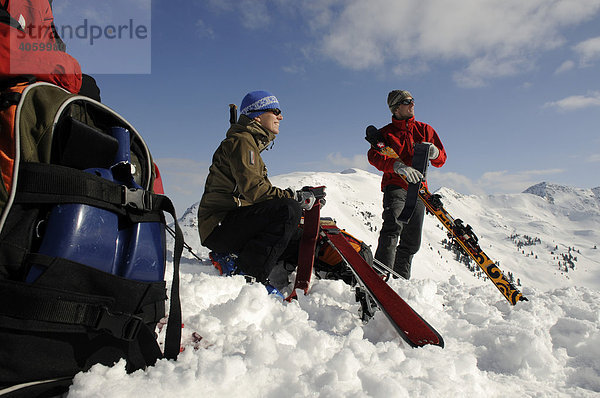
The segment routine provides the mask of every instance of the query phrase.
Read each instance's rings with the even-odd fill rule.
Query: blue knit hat
[[[243,99],[241,105],[241,109],[240,113],[247,116],[252,119],[253,118],[259,116],[263,113],[268,109],[280,108],[279,102],[275,96],[269,92],[265,91],[254,91],[247,94]]]

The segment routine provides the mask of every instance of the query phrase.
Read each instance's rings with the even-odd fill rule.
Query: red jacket
[[[393,150],[394,154],[384,150],[382,151],[372,147],[368,152],[368,161],[379,170],[384,172],[382,180],[382,190],[389,185],[394,185],[402,187],[405,189],[409,186],[401,177],[394,172],[393,165],[397,159],[396,154],[404,164],[411,166],[414,153],[414,143],[428,142],[434,144],[440,152],[437,158],[431,160],[431,164],[436,167],[440,167],[445,163],[447,156],[441,140],[435,130],[429,125],[425,123],[417,121],[413,118],[405,120],[399,120],[392,117],[392,123],[385,126],[380,130],[386,145]]]
[[[10,0],[8,4],[8,13],[17,21],[26,26],[21,30],[4,23],[0,23],[0,80],[20,75],[34,75],[38,80],[52,83],[62,87],[73,93],[78,93],[81,86],[81,69],[79,63],[72,57],[60,49],[57,42],[52,33],[53,14],[48,0]],[[0,0],[0,7],[4,8],[7,0]]]

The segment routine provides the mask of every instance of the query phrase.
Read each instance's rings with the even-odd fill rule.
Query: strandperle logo
[[[136,24],[133,19],[129,19],[128,23],[115,25],[109,24],[103,26],[89,23],[88,19],[84,19],[82,24],[76,26],[70,25],[64,25],[56,26],[57,34],[64,40],[86,40],[90,45],[94,45],[94,42],[102,39],[113,40],[135,40],[133,39],[143,40],[148,38],[148,27],[143,24]],[[37,38],[41,39],[45,37],[53,37],[54,34],[49,27],[35,26],[27,26],[23,31],[19,31],[18,37],[23,38],[27,35],[33,39]]]

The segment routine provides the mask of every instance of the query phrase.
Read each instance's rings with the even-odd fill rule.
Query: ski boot
[[[238,255],[234,253],[220,253],[210,252],[209,255],[211,261],[214,267],[219,270],[220,275],[231,276],[236,273],[237,269],[236,261],[238,257]]]
[[[276,288],[273,285],[272,286],[268,280],[265,283],[265,287],[269,295],[275,295],[279,298],[283,300],[285,299],[284,295]]]

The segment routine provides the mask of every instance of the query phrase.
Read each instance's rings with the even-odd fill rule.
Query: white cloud
[[[465,87],[477,87],[484,86],[489,78],[511,76],[533,68],[533,64],[531,60],[518,58],[510,59],[499,59],[492,55],[485,55],[487,56],[472,60],[468,67],[461,71],[455,72],[454,77],[455,82],[460,86]]]
[[[600,107],[600,92],[592,92],[588,95],[578,95],[570,96],[560,100],[546,103],[543,107],[546,108],[555,108],[561,111],[571,111],[591,107]]]
[[[351,157],[344,157],[341,153],[337,152],[328,154],[326,158],[328,165],[324,168],[331,169],[333,165],[333,170],[340,170],[350,168],[357,168],[366,170],[370,168],[370,164],[369,164],[365,154],[358,154]]]
[[[574,68],[575,66],[575,62],[571,60],[567,60],[560,65],[555,72],[555,74],[559,74],[570,70]]]
[[[323,0],[299,2],[301,9],[320,41],[321,48],[324,54],[346,67],[354,69],[366,69],[387,66],[404,74],[408,69],[397,65],[421,67],[432,63],[459,62],[465,66],[455,74],[456,83],[467,86],[481,86],[490,78],[515,75],[533,69],[536,58],[544,52],[561,46],[566,42],[561,31],[567,27],[576,25],[592,18],[600,11],[600,0],[566,0],[490,1],[466,0],[451,2],[444,0],[352,0],[344,1]]]
[[[486,193],[484,189],[477,184],[478,183],[465,176],[455,172],[445,172],[437,169],[429,170],[427,178],[430,190],[435,190],[443,186],[465,194],[469,194],[482,195]]]
[[[488,194],[513,193],[520,192],[548,177],[557,174],[561,173],[565,170],[559,169],[533,170],[529,170],[517,172],[499,171],[486,172],[476,179],[472,179],[458,173],[452,172],[446,172],[434,169],[428,173],[428,181],[431,189],[436,189],[442,186],[448,187],[462,193],[479,195]]]
[[[581,66],[589,66],[595,60],[600,59],[600,37],[596,37],[584,41],[578,44],[574,47],[574,51],[580,56],[580,62]]]
[[[453,1],[443,0],[304,0],[293,2],[285,0],[240,0],[239,4],[231,0],[207,0],[213,9],[237,13],[241,24],[250,29],[269,29],[269,25],[288,18],[302,19],[314,43],[303,45],[319,50],[323,56],[330,58],[347,68],[361,70],[382,68],[400,76],[424,73],[436,66],[451,66],[455,82],[460,86],[475,87],[486,85],[490,79],[517,75],[537,67],[536,61],[546,52],[563,46],[567,41],[563,34],[567,29],[593,19],[600,11],[600,0],[518,0],[496,1],[466,0]],[[584,61],[599,55],[598,44],[591,39],[574,47]],[[572,67],[568,62],[559,67],[559,72]]]

